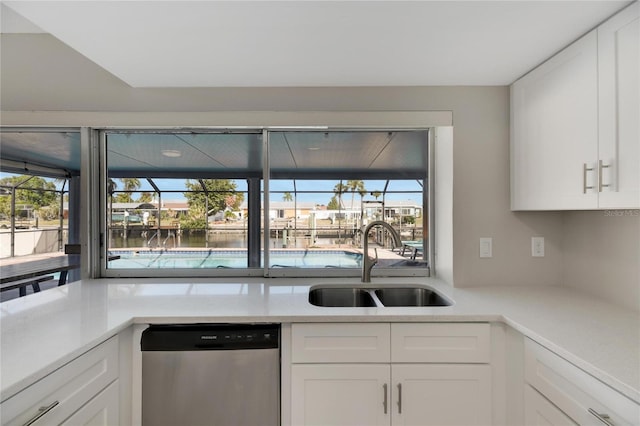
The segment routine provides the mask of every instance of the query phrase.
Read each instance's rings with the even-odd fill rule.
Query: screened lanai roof
[[[420,179],[426,177],[427,163],[427,131],[400,131],[396,132],[378,131],[279,131],[269,133],[269,157],[271,177],[293,179],[347,179],[354,178],[387,179],[391,178]],[[165,177],[222,178],[261,177],[264,163],[262,131],[256,132],[198,133],[142,133],[120,132],[107,134],[107,151],[110,176],[118,178],[131,177]]]
[[[80,174],[81,164],[81,152],[80,135],[77,129],[35,130],[2,129],[0,133],[0,161],[1,171],[20,174],[31,174],[58,177],[59,176],[75,176]]]
[[[269,157],[271,177],[277,179],[422,179],[426,177],[427,163],[427,131],[341,131],[277,131],[269,133]],[[117,178],[135,177],[162,178],[233,178],[262,177],[264,160],[262,130],[216,132],[194,131],[150,132],[138,131],[108,132],[107,138],[108,177]],[[3,171],[22,173],[41,168],[61,171],[61,175],[79,175],[81,166],[80,137],[77,130],[26,131],[3,129],[0,135],[0,155]]]

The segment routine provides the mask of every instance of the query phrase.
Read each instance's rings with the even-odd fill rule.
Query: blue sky
[[[296,180],[296,188],[298,192],[298,201],[311,202],[322,204],[327,204],[333,195],[333,190],[339,180]],[[421,187],[414,179],[404,181],[391,181],[388,187],[386,200],[404,200],[411,199],[417,202],[421,200]],[[270,180],[271,201],[277,201],[282,200],[283,192],[294,192],[292,180]],[[184,179],[153,179],[157,186],[162,190],[176,190],[180,191],[184,189]],[[364,200],[376,200],[370,193],[376,190],[382,192],[387,181],[375,180],[367,180],[364,185],[367,192]],[[178,200],[184,198],[180,192],[163,194],[164,200]],[[246,192],[247,186],[245,180],[236,180],[237,190]],[[141,191],[154,191],[149,183],[145,180],[141,180]],[[343,195],[344,203],[349,205],[351,197],[351,192]],[[326,193],[305,193],[305,191],[326,191]],[[418,191],[411,193],[398,193],[394,191]],[[358,202],[360,197],[356,192],[354,202]]]

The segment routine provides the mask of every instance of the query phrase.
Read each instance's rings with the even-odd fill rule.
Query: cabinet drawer
[[[368,362],[377,363],[390,362],[390,325],[379,323],[364,324],[340,323],[333,323],[329,324],[292,324],[292,363],[346,363],[353,362],[364,363]]]
[[[529,385],[525,385],[525,425],[530,426],[576,426],[576,423],[539,393]]]
[[[119,384],[117,379],[105,389],[78,410],[69,418],[65,420],[62,426],[77,426],[81,425],[104,426],[117,425],[119,421]]]
[[[118,337],[115,336],[53,372],[2,403],[1,408],[3,425],[22,425],[37,417],[42,407],[51,407],[48,411],[37,420],[32,425],[49,425],[60,424],[68,418],[118,377]]]
[[[640,405],[559,356],[533,341],[526,338],[525,343],[525,380],[578,424],[599,424],[599,420],[588,410],[592,409],[599,413],[608,415],[612,424],[619,425],[630,425],[637,424],[640,419]]]
[[[428,323],[424,324],[412,323],[393,323],[391,327],[391,356],[392,362],[449,363],[490,363],[490,327],[488,323]]]

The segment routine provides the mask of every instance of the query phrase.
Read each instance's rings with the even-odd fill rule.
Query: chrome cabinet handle
[[[583,163],[583,193],[586,194],[587,190],[590,189],[594,189],[594,186],[587,186],[587,174],[589,171],[593,171],[594,169],[593,167],[589,168],[587,165],[587,163]]]
[[[388,394],[387,389],[388,387],[386,383],[384,384],[383,385],[383,400],[384,414],[387,414],[388,410]]]
[[[398,413],[401,414],[402,412],[402,384],[400,383],[397,385],[398,389]]]
[[[48,406],[44,406],[39,408],[38,413],[24,424],[24,426],[29,426],[36,422],[39,419],[59,404],[59,401],[54,401],[53,403]]]
[[[611,167],[610,163],[609,165],[604,165],[602,160],[598,160],[598,192],[602,192],[603,188],[605,187],[609,187],[612,185],[610,184],[603,184],[603,169],[605,168],[609,168]]]
[[[602,413],[602,414],[597,412],[593,409],[589,407],[588,412],[594,416],[604,424],[608,426],[615,426],[615,425],[611,420],[609,415]]]

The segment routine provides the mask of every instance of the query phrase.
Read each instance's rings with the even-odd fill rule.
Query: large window
[[[101,139],[106,160],[103,176],[103,226],[105,238],[103,276],[223,276],[246,275],[289,276],[357,276],[361,270],[363,238],[368,238],[371,251],[375,247],[379,261],[373,275],[424,275],[428,273],[428,132],[424,130],[379,131],[325,130],[243,131],[224,130],[134,131],[105,131]],[[386,221],[400,235],[403,244],[395,248],[385,228],[366,229],[374,221]]]

